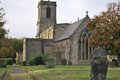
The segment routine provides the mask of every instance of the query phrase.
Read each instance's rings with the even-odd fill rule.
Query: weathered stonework
[[[54,52],[56,56],[56,60],[57,64],[62,64],[62,61],[63,59],[66,60],[66,64],[68,64],[70,59],[70,54],[69,56],[70,51],[69,53],[70,49],[70,44],[69,39],[66,39],[66,40],[58,42],[55,42],[54,46],[55,50]]]
[[[28,63],[31,59],[33,56],[37,55],[42,54],[42,43],[40,39],[34,39],[30,38],[32,39],[26,38],[23,40],[23,61],[26,61]]]
[[[23,44],[23,61],[26,61],[28,64],[30,60],[35,56],[40,55],[45,53],[49,53],[52,54],[53,52],[53,41],[51,40],[46,40],[48,39],[44,40],[46,39],[41,39],[29,38],[25,38]]]
[[[53,32],[54,34],[53,30],[56,24],[56,2],[48,1],[40,1],[38,4],[38,16],[37,29],[37,33],[36,37],[38,38],[47,39],[53,39]]]

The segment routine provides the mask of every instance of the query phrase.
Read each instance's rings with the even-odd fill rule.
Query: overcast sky
[[[29,38],[34,38],[36,34],[36,29],[37,29],[36,25],[37,19],[37,5],[40,0],[1,0],[1,4],[0,4],[5,10],[6,14],[5,18],[7,21],[5,28],[10,30],[8,35],[9,37],[18,38],[28,37]],[[74,22],[79,18],[77,17],[81,18],[85,17],[86,13],[86,11],[89,11],[89,15],[91,18],[96,15],[98,15],[101,11],[106,10],[107,4],[110,2],[116,2],[120,0],[50,0],[53,1],[57,1],[57,23],[66,23]]]

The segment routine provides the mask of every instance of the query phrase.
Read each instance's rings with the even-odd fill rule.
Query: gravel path
[[[1,73],[0,76],[0,80],[4,80],[4,79],[6,75],[7,71],[5,71]]]
[[[13,66],[13,68],[11,70],[7,71],[5,75],[4,74],[3,79],[0,80],[41,80],[36,78],[36,77],[24,70],[23,70],[16,66]]]

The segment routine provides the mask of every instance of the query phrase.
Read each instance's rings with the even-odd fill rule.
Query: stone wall
[[[67,39],[62,41],[56,42],[55,41],[54,48],[55,51],[54,52],[56,56],[56,63],[58,64],[62,64],[62,60],[65,60],[66,62],[66,64],[68,64],[70,60],[70,53],[69,55],[70,51],[70,44],[69,39]]]
[[[27,63],[34,57],[38,55],[40,55],[44,53],[51,53],[52,55],[53,51],[53,41],[48,39],[49,40],[45,39],[47,40],[43,39],[39,39],[31,38],[25,38],[23,42],[23,61],[26,61]]]
[[[42,43],[40,39],[26,38],[25,38],[23,42],[23,61],[26,61],[28,63],[33,56],[34,58],[34,56],[42,54]]]
[[[54,50],[53,47],[53,40],[51,39],[44,39],[43,42],[43,47],[44,53],[46,53],[52,55],[53,55]]]

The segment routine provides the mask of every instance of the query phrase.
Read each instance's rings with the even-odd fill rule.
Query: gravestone
[[[52,57],[50,57],[50,58],[46,60],[46,68],[55,68],[55,59]]]
[[[90,77],[91,79],[89,80],[106,80],[106,76],[108,67],[107,57],[107,53],[106,53],[105,49],[104,49],[100,47],[96,48],[95,48],[91,57],[91,70]]]

